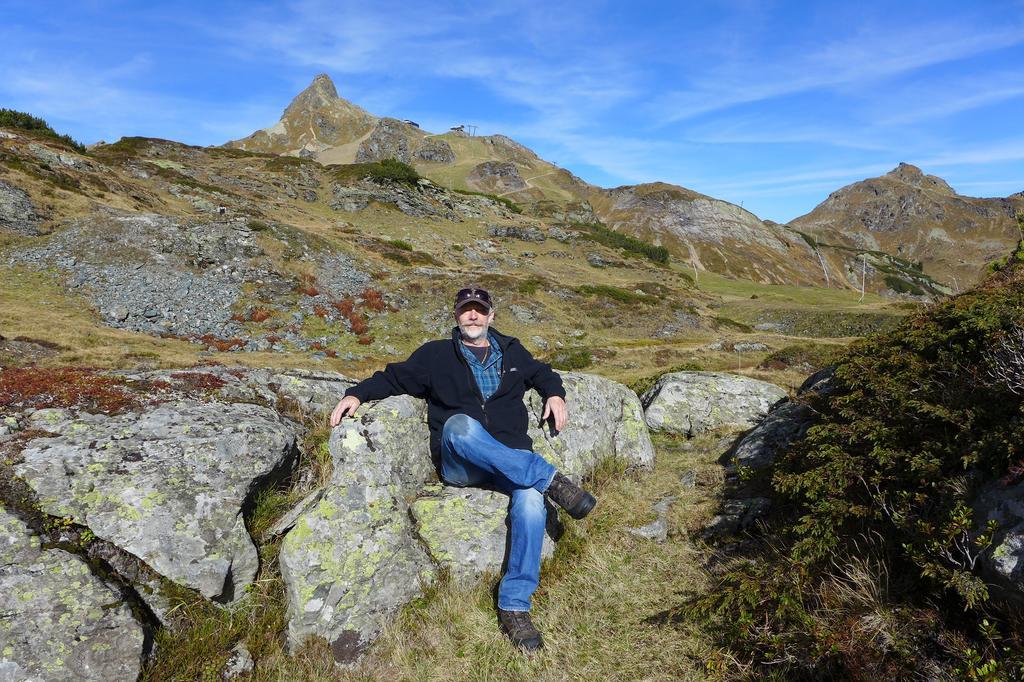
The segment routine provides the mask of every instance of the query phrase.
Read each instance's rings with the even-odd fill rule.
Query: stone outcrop
[[[774,384],[722,372],[677,372],[663,375],[642,397],[647,425],[653,430],[682,434],[690,437],[721,428],[744,429],[755,425],[773,405],[786,396],[786,391]]]
[[[786,399],[776,405],[759,424],[752,429],[732,450],[728,455],[729,467],[743,467],[751,469],[762,469],[771,465],[774,461],[776,454],[804,436],[809,428],[817,421],[819,414],[804,400],[790,400]],[[828,367],[808,377],[797,393],[798,398],[812,392],[822,395],[827,395],[835,390],[834,379],[834,368]]]
[[[137,679],[141,669],[144,640],[144,632],[120,596],[91,574],[89,567],[78,557],[59,549],[41,549],[40,541],[24,524],[0,505],[0,680],[92,680],[118,682]]]
[[[363,163],[393,159],[409,164],[412,160],[411,148],[416,144],[409,138],[419,136],[413,127],[396,119],[384,118],[379,121],[366,140],[361,143],[355,158],[356,163]]]
[[[320,498],[298,519],[283,541],[280,560],[288,594],[289,638],[294,646],[313,635],[328,639],[338,660],[352,660],[360,655],[395,609],[420,594],[421,587],[432,580],[438,567],[448,568],[458,577],[472,576],[483,570],[498,571],[504,556],[507,497],[496,493],[464,490],[438,485],[429,451],[424,402],[400,396],[363,407],[356,420],[347,420],[334,430],[328,445],[334,464],[334,476]],[[604,459],[619,458],[629,467],[652,467],[655,456],[637,396],[622,385],[593,375],[563,374],[571,416],[570,425],[557,436],[536,426],[530,428],[535,450],[577,481]],[[531,392],[524,401],[535,425],[543,409],[538,395]]]
[[[127,551],[170,580],[195,589],[209,599],[229,601],[238,597],[255,576],[259,560],[242,518],[242,506],[263,482],[286,472],[296,456],[296,427],[269,409],[254,404],[227,404],[180,401],[157,406],[142,414],[129,413],[117,416],[78,414],[58,409],[39,410],[30,416],[30,426],[56,435],[30,440],[15,471],[36,494],[41,511],[85,526],[99,537]]]
[[[37,235],[41,222],[41,218],[27,193],[22,189],[0,181],[0,230],[9,230],[19,234],[28,235]]]
[[[491,237],[514,239],[525,241],[542,242],[547,239],[547,234],[539,228],[535,226],[526,224],[492,224],[486,225],[487,235]]]
[[[510,162],[486,161],[475,166],[466,179],[470,185],[482,191],[497,194],[508,193],[526,189],[528,186],[522,178],[516,165]]]
[[[433,567],[409,524],[406,497],[422,487],[433,474],[425,422],[425,403],[405,396],[386,399],[364,410],[360,418],[345,421],[333,431],[328,446],[334,466],[334,475],[316,506],[300,517],[281,545],[280,563],[288,594],[289,641],[295,646],[314,634],[327,639],[338,660],[352,660],[359,656],[395,609],[420,594],[421,586],[433,578]]]
[[[487,197],[459,194],[441,188],[423,179],[415,186],[394,182],[379,182],[364,180],[352,185],[336,183],[332,190],[332,198],[329,204],[335,210],[353,212],[364,210],[371,202],[392,205],[403,213],[412,217],[437,217],[456,222],[495,213],[506,218],[511,214],[507,208]]]
[[[455,162],[456,156],[453,150],[448,142],[435,138],[430,138],[423,143],[414,153],[415,157],[421,160],[434,163],[450,164]]]

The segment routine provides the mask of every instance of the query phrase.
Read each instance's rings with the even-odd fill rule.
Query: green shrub
[[[747,563],[736,560],[720,575],[715,589],[676,611],[677,616],[697,619],[734,657],[789,677],[849,677],[854,672],[870,680],[877,670],[898,679],[938,641],[944,642],[938,654],[951,678],[1002,679],[1017,676],[1024,654],[1019,616],[990,601],[979,557],[990,551],[995,526],[976,520],[971,507],[980,488],[990,482],[1016,483],[1024,470],[1024,397],[988,376],[992,353],[1011,332],[1024,324],[1024,266],[1013,263],[975,289],[906,319],[897,329],[856,342],[838,358],[834,393],[804,398],[821,416],[803,439],[778,454],[767,484],[777,513],[767,522],[772,545],[751,554]],[[857,628],[868,619],[891,622],[884,643]],[[870,557],[876,567],[873,580],[858,581],[849,568]],[[782,659],[786,668],[771,667]]]
[[[522,294],[529,296],[533,296],[541,286],[545,286],[545,281],[538,277],[532,276],[518,283],[517,287],[517,291]]]
[[[774,351],[764,358],[758,368],[779,370],[794,367],[799,367],[808,371],[812,372],[834,363],[841,350],[838,346],[820,344],[805,343],[790,345]]]
[[[392,181],[411,185],[415,185],[421,178],[417,171],[411,166],[395,159],[386,159],[376,162],[360,163],[336,166],[330,166],[335,178],[344,183],[367,179],[378,182],[387,181]]]
[[[385,243],[398,249],[405,251],[413,251],[413,246],[409,242],[399,239],[391,239],[389,240],[385,240]]]
[[[590,349],[583,347],[561,349],[556,351],[549,356],[548,363],[554,368],[560,370],[567,371],[583,369],[589,367],[593,361],[593,357]]]
[[[670,254],[665,247],[657,246],[631,236],[614,231],[598,223],[588,224],[579,223],[572,226],[576,229],[581,230],[584,237],[610,247],[620,249],[628,253],[644,256],[655,263],[668,264]]]
[[[88,153],[85,145],[67,135],[58,134],[45,120],[26,113],[0,107],[0,127],[15,128],[34,132],[59,141],[82,153]]]
[[[919,286],[913,282],[905,280],[897,276],[887,274],[884,279],[887,286],[895,292],[901,294],[924,295],[925,291]]]

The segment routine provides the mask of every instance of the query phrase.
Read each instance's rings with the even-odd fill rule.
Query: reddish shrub
[[[358,343],[362,345],[367,345],[372,344],[373,338],[367,335],[363,335],[358,338]]]
[[[310,297],[318,295],[320,293],[318,289],[314,286],[310,285],[302,285],[297,288],[298,292]]]
[[[314,313],[319,317],[323,319],[331,319],[331,314],[330,310],[326,307],[325,307],[318,304],[314,306]]]
[[[349,319],[352,333],[360,336],[365,335],[369,328],[366,318],[360,314],[353,314]]]
[[[65,408],[75,407],[89,411],[111,414],[139,408],[143,403],[143,396],[133,390],[123,378],[101,375],[95,370],[83,368],[9,368],[0,369],[0,404],[39,409],[52,407]]]
[[[380,291],[368,288],[362,292],[362,297],[364,302],[364,306],[369,310],[376,312],[382,312],[387,306]]]
[[[249,320],[253,322],[262,322],[270,318],[273,314],[271,310],[261,307],[254,307],[249,315]]]
[[[270,334],[265,337],[268,342],[272,344],[277,344],[283,339],[279,335]]]
[[[198,337],[198,340],[205,344],[209,348],[215,349],[221,352],[225,352],[237,347],[241,348],[245,346],[245,341],[237,338],[229,339],[221,339],[209,334]]]
[[[216,375],[205,372],[179,372],[171,375],[172,378],[182,382],[191,388],[201,390],[215,390],[224,386],[227,382]]]
[[[346,297],[339,301],[332,302],[331,305],[336,308],[343,317],[348,318],[352,315],[356,303],[352,297]]]
[[[231,315],[231,320],[238,322],[246,322],[246,316],[242,313],[235,313]]]
[[[336,358],[338,356],[336,349],[327,348],[323,350],[327,356],[331,358]]]

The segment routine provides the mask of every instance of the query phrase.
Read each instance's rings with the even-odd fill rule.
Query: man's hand
[[[332,428],[337,426],[341,421],[344,416],[349,416],[354,417],[356,411],[361,404],[360,400],[354,396],[347,396],[340,401],[331,414],[330,424]]]
[[[542,421],[546,421],[549,416],[553,416],[555,429],[561,432],[568,420],[568,415],[565,401],[560,396],[551,396],[545,403],[544,411],[542,417]]]

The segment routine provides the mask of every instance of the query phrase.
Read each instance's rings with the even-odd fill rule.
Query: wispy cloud
[[[905,86],[871,108],[871,116],[878,126],[898,126],[947,117],[956,114],[1024,97],[1024,74],[1018,70],[1008,71],[1004,70],[952,78],[928,79]]]
[[[861,30],[851,37],[830,42],[821,47],[774,59],[764,59],[763,55],[751,55],[712,68],[690,88],[669,93],[657,99],[654,108],[662,123],[678,121],[731,107],[814,90],[842,88],[872,83],[881,79],[1015,45],[1024,42],[1024,25],[1013,25],[981,31],[965,31],[962,25],[940,24],[903,31],[894,30],[874,31]]]

